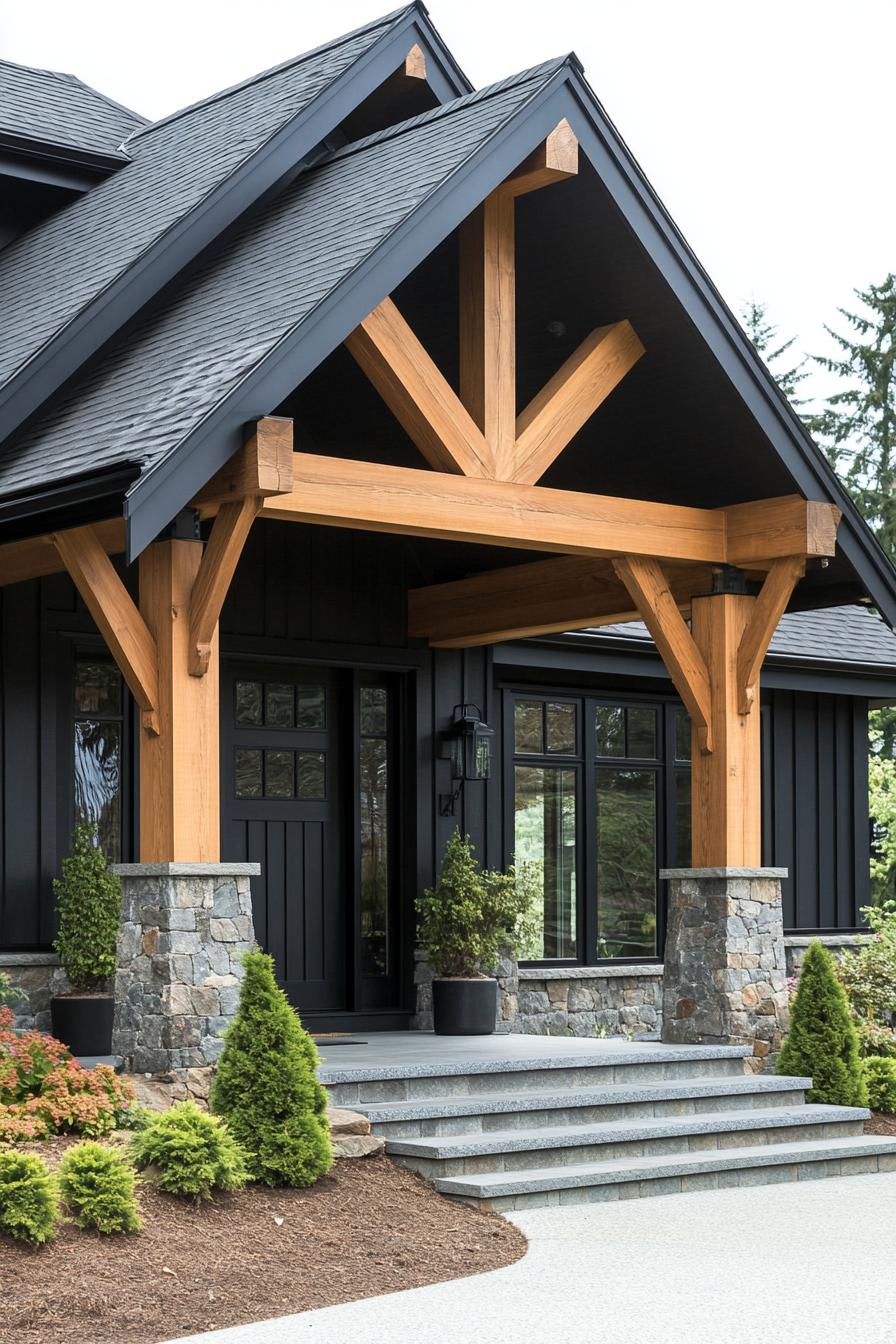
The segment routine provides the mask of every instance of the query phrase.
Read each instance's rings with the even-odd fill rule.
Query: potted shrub
[[[470,839],[455,831],[446,845],[441,871],[435,888],[425,890],[417,902],[419,940],[434,971],[433,990],[434,1031],[441,1035],[482,1035],[494,1032],[497,1013],[497,981],[484,972],[495,965],[503,948],[513,950],[531,902],[531,893],[518,883],[513,868],[505,873],[480,870]]]
[[[52,997],[51,1008],[53,1034],[76,1055],[103,1056],[111,1053],[114,999],[107,986],[116,969],[116,945],[120,916],[120,883],[109,868],[92,826],[81,824],[74,829],[70,855],[62,862],[62,879],[54,879],[53,887],[57,898],[58,932],[54,946],[71,986],[70,992]]]

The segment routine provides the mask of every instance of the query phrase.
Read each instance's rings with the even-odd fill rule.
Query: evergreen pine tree
[[[333,1159],[326,1115],[327,1095],[315,1076],[319,1060],[315,1046],[275,979],[273,959],[257,949],[244,955],[245,972],[237,1015],[227,1032],[210,1099],[211,1109],[225,1118],[232,1133],[247,1153],[249,1170],[255,1180],[273,1186],[310,1186],[329,1169]]]
[[[867,1089],[859,1060],[858,1039],[844,991],[836,975],[832,954],[819,941],[812,941],[801,964],[796,996],[792,1005],[790,1027],[777,1061],[777,1072],[782,1075],[811,1077],[814,1084],[805,1096],[810,1103],[862,1106],[867,1105]]]
[[[795,407],[805,403],[796,395],[798,387],[808,375],[804,367],[805,359],[784,368],[780,367],[782,359],[790,352],[795,343],[796,337],[780,342],[778,328],[768,319],[767,305],[752,298],[742,307],[741,314],[744,327],[755,349],[761,356],[784,394]]]

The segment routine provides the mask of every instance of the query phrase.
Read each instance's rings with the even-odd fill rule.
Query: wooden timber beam
[[[836,535],[842,512],[834,505],[803,500],[800,496],[782,496],[725,507],[727,563],[744,568],[775,558],[791,556],[834,556],[836,547]]]
[[[143,714],[144,727],[156,735],[159,730],[157,712],[159,701],[158,656],[155,640],[92,527],[88,526],[53,534],[53,543]]]
[[[367,530],[471,541],[502,546],[588,556],[636,555],[705,564],[727,563],[750,568],[784,555],[830,555],[834,553],[837,510],[828,505],[808,503],[800,498],[770,501],[777,526],[769,528],[763,555],[751,554],[758,546],[727,542],[727,510],[706,509],[456,476],[411,468],[300,453],[294,454],[294,490],[263,501],[261,516]],[[736,506],[741,524],[746,508],[756,511],[754,531],[759,534],[768,502]],[[818,526],[817,512],[825,514],[830,526]]]
[[[216,633],[221,610],[247,537],[261,505],[261,496],[246,495],[238,502],[228,502],[220,505],[193,584],[190,602],[190,674],[202,677],[209,669],[212,644]]]
[[[612,561],[615,571],[628,590],[661,655],[672,680],[690,715],[700,753],[711,752],[713,748],[711,687],[706,663],[680,611],[661,567],[656,560],[628,555]]]
[[[513,196],[499,190],[491,194],[460,227],[459,317],[460,399],[489,444],[494,469],[488,474],[507,480],[513,473],[515,454],[516,427],[515,210]]]
[[[345,345],[425,458],[435,470],[486,478],[494,474],[492,452],[481,431],[391,300],[386,297],[346,340]]]
[[[616,573],[610,559],[564,556],[484,572],[465,579],[413,589],[408,594],[409,634],[436,647],[470,647],[639,619],[640,611]],[[681,564],[667,567],[667,579],[675,601],[685,611],[689,611],[692,594],[710,591],[712,567]]]
[[[796,584],[805,573],[805,558],[800,556],[778,558],[772,563],[755,603],[750,619],[738,646],[736,662],[736,678],[738,710],[741,715],[748,714],[755,703],[761,668],[772,637],[785,611]]]
[[[515,197],[576,175],[578,171],[579,149],[578,140],[565,117],[554,129],[547,138],[497,189],[503,194]]]
[[[410,49],[399,72],[407,79],[420,80],[426,80],[426,60],[425,53],[419,45],[415,43]]]
[[[511,479],[519,483],[530,484],[537,482],[575,435],[646,351],[628,320],[594,330],[580,345],[523,411],[515,423],[516,436]]]
[[[81,529],[68,529],[64,531],[0,545],[0,587],[47,576],[66,571],[66,565],[53,539]],[[91,524],[95,539],[107,554],[116,554],[125,551],[125,531],[123,519],[118,518]]]
[[[226,502],[239,502],[248,496],[262,497],[289,491],[293,483],[293,422],[291,418],[265,417],[257,421],[253,432],[247,441],[207,483],[190,504],[204,515]]]

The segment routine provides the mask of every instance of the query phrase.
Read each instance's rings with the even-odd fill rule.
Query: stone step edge
[[[477,1176],[436,1177],[434,1185],[441,1193],[483,1199],[564,1189],[649,1180],[737,1169],[749,1169],[857,1157],[896,1154],[896,1138],[872,1135],[849,1138],[758,1147],[734,1148],[708,1156],[702,1152],[636,1160],[618,1159],[614,1161],[553,1168],[533,1168],[512,1172],[482,1173]]]
[[[752,1047],[745,1045],[650,1045],[597,1049],[591,1054],[565,1054],[550,1056],[534,1056],[449,1060],[388,1065],[356,1065],[341,1067],[324,1062],[318,1069],[318,1079],[325,1086],[343,1084],[436,1077],[465,1076],[472,1074],[499,1074],[632,1065],[685,1062],[691,1060],[745,1058],[752,1055]]]
[[[579,1147],[720,1133],[735,1133],[741,1130],[787,1129],[811,1125],[863,1122],[871,1116],[866,1108],[840,1106],[807,1105],[803,1106],[738,1111],[702,1112],[697,1115],[625,1122],[479,1132],[457,1135],[386,1139],[386,1150],[389,1154],[438,1160],[570,1147]]]
[[[451,1118],[467,1115],[509,1113],[563,1109],[579,1109],[585,1106],[637,1104],[653,1101],[697,1099],[703,1097],[758,1094],[808,1090],[813,1085],[810,1078],[773,1075],[744,1075],[716,1079],[672,1080],[641,1084],[601,1085],[595,1088],[489,1093],[459,1096],[449,1095],[389,1102],[351,1102],[351,1108],[367,1116],[372,1124],[406,1120]]]

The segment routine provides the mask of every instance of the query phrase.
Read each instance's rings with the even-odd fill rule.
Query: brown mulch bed
[[[871,1117],[865,1124],[865,1133],[896,1137],[896,1115],[874,1112]]]
[[[517,1228],[499,1217],[447,1200],[422,1179],[382,1157],[338,1161],[331,1174],[306,1191],[250,1187],[197,1208],[142,1185],[139,1198],[145,1226],[140,1234],[104,1238],[65,1223],[51,1242],[36,1250],[3,1239],[0,1243],[0,1340],[18,1344],[70,1344],[75,1339],[97,1344],[146,1344],[480,1273],[513,1263],[523,1255],[527,1243]],[[40,1146],[52,1160],[61,1152],[59,1142]]]

